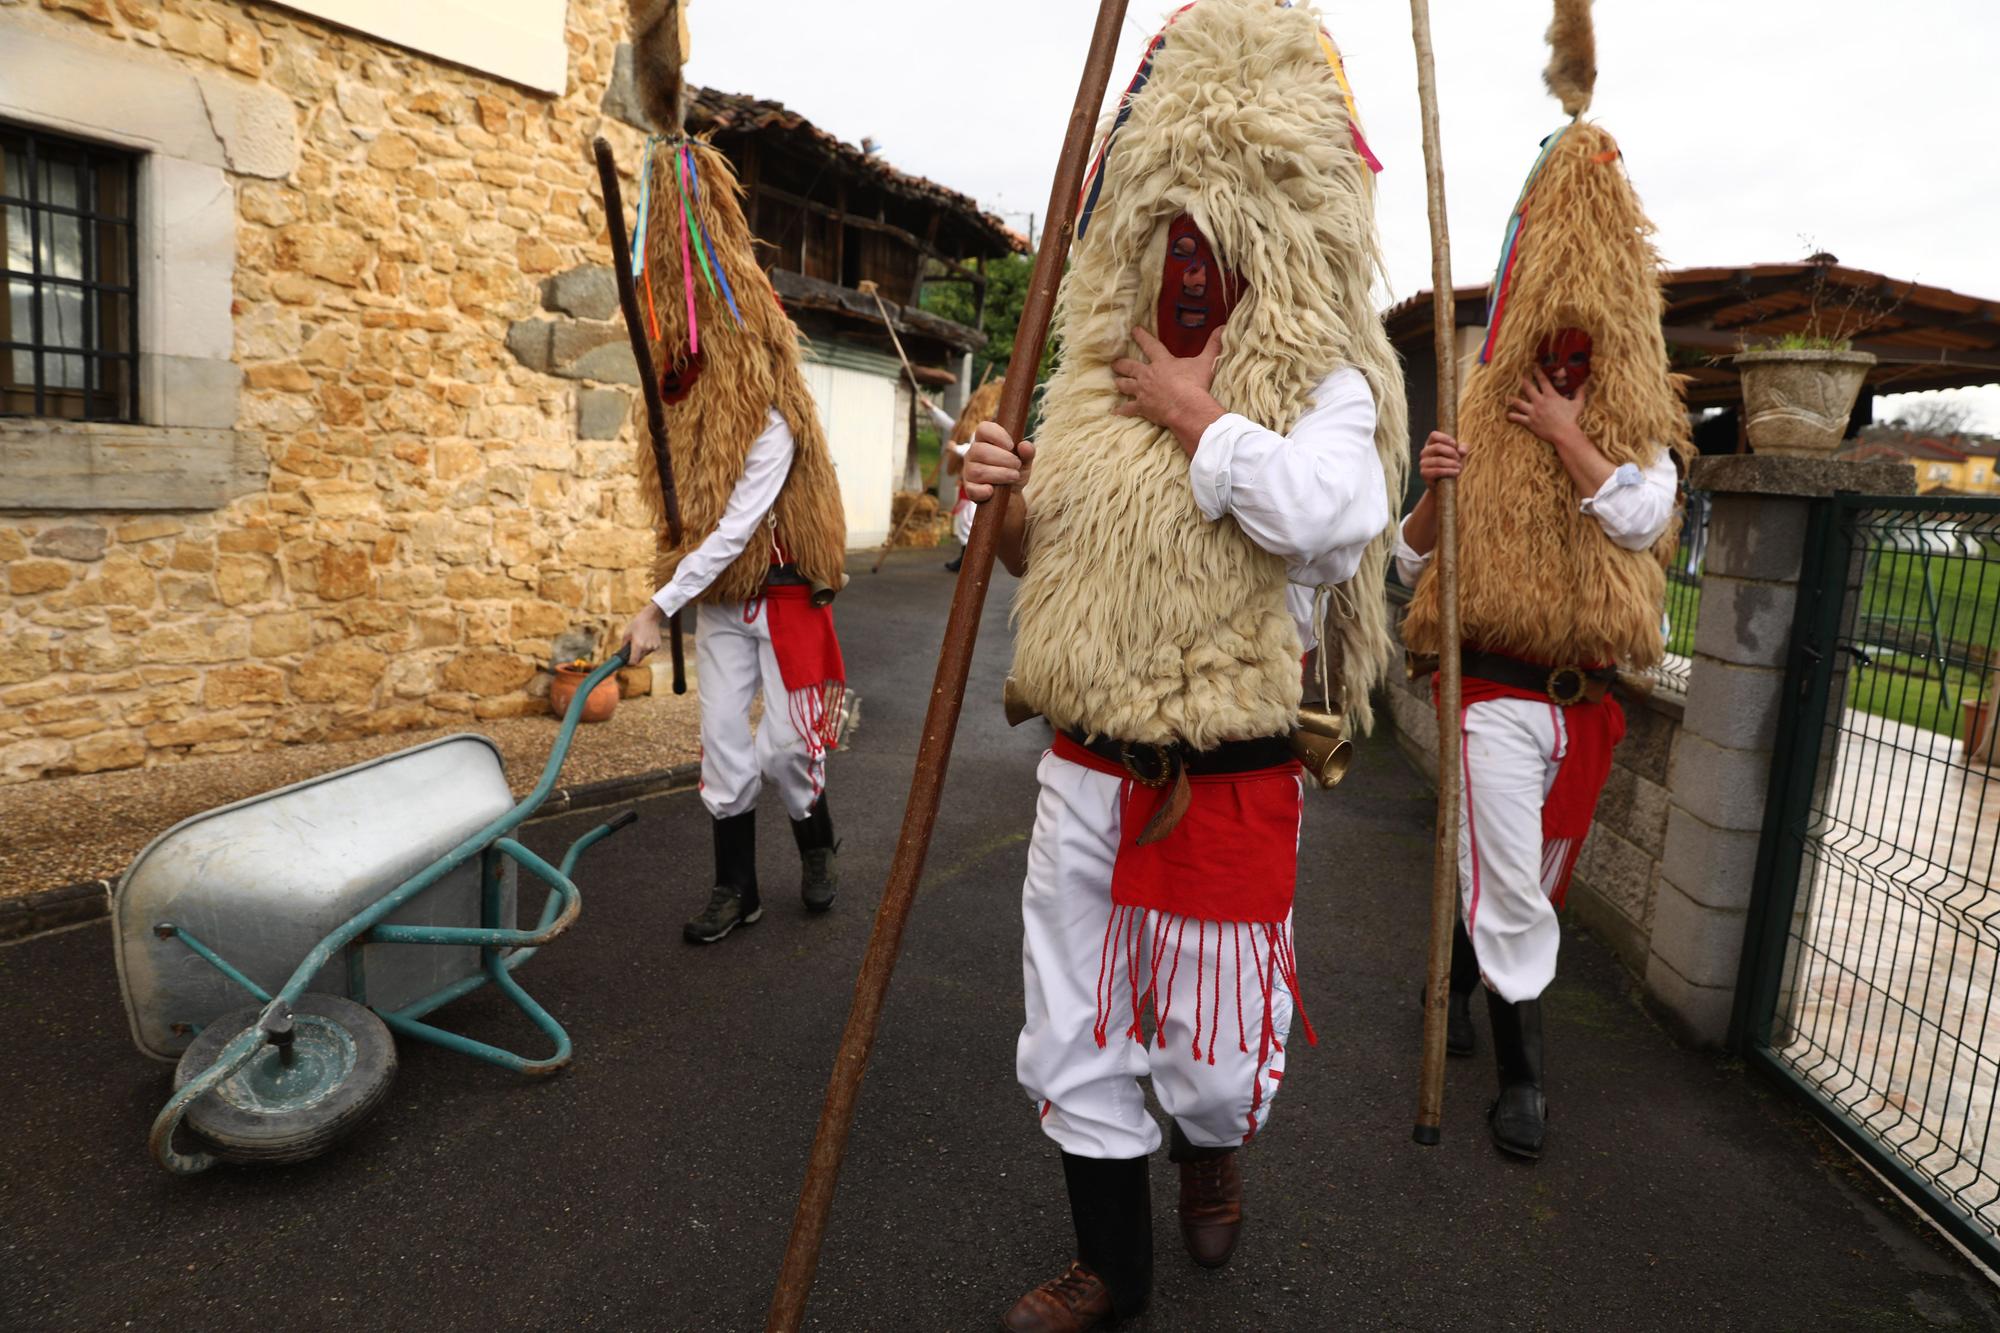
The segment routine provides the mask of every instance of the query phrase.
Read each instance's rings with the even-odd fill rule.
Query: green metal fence
[[[1799,1092],[1854,1148],[1989,1262],[2000,1261],[2000,1137],[1996,1137],[1996,1088],[2000,1088],[2000,892],[1993,885],[2000,806],[1991,714],[2000,641],[2000,500],[1840,497],[1818,503],[1811,520],[1739,996],[1737,1038],[1750,1058]]]
[[[1688,489],[1684,493],[1677,548],[1667,568],[1667,583],[1662,629],[1666,652],[1663,661],[1652,669],[1651,675],[1658,686],[1685,694],[1692,667],[1693,644],[1700,603],[1709,514],[1709,495]]]

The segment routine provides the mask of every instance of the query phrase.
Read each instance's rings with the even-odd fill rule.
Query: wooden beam
[[[847,213],[828,205],[804,198],[774,186],[765,185],[760,188],[763,195],[777,202],[832,218],[847,225],[889,236],[902,242],[924,257],[935,260],[953,275],[983,282],[973,271],[935,251],[916,235],[892,224]]]

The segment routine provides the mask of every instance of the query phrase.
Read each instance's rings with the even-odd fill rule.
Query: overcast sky
[[[1669,265],[1716,265],[1799,259],[1816,246],[1844,263],[1984,297],[2000,299],[2000,5],[1984,0],[1677,0],[1671,4],[1604,0],[1596,6],[1599,78],[1591,114],[1618,138]],[[1042,214],[1097,5],[1087,0],[768,0],[692,0],[694,82],[780,100],[851,143],[872,136],[890,163],[963,191],[1025,231],[1028,212]],[[1564,119],[1541,85],[1548,0],[1431,0],[1455,283],[1490,280],[1502,227],[1541,138]],[[1379,220],[1390,274],[1385,300],[1402,299],[1431,285],[1424,179],[1408,6],[1403,0],[1321,0],[1323,20],[1343,52],[1368,138],[1381,161]],[[1115,99],[1170,5],[1165,0],[1132,0],[1108,96]],[[2000,431],[2000,388],[1971,391],[1984,429]]]

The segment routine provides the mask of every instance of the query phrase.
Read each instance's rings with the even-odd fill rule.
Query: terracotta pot
[[[581,714],[582,722],[599,722],[607,720],[612,716],[621,695],[615,674],[602,680],[590,693]],[[575,694],[590,672],[565,666],[556,668],[549,695],[552,710],[559,718],[566,715]]]
[[[1749,350],[1733,357],[1741,377],[1745,411],[1745,430],[1752,448],[1761,455],[1827,457],[1839,448],[1868,369],[1877,362],[1874,354],[1816,349],[1784,350]]]
[[[1963,746],[1968,759],[1979,759],[1985,757],[1980,754],[1980,743],[1986,731],[1989,714],[1989,703],[1983,700],[1967,699],[1961,701],[1963,724]]]

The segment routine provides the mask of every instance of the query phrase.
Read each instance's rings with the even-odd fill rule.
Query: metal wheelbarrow
[[[153,1121],[148,1146],[158,1164],[177,1175],[200,1172],[218,1161],[289,1162],[322,1153],[381,1103],[396,1070],[394,1035],[423,1040],[529,1075],[553,1074],[572,1057],[569,1035],[514,979],[513,972],[575,921],[582,902],[572,872],[586,849],[637,819],[631,810],[584,833],[554,866],[511,837],[551,793],[591,689],[626,662],[619,653],[589,675],[567,710],[540,781],[522,801],[513,801],[497,747],[482,735],[450,736],[192,817],[166,831],[142,852],[114,889],[112,919],[120,986],[136,1044],[148,1056],[177,1063],[174,1094]],[[533,1058],[432,1026],[425,1016],[491,983],[553,1044],[548,1054]],[[534,928],[516,929],[517,879],[522,868],[550,891]]]

